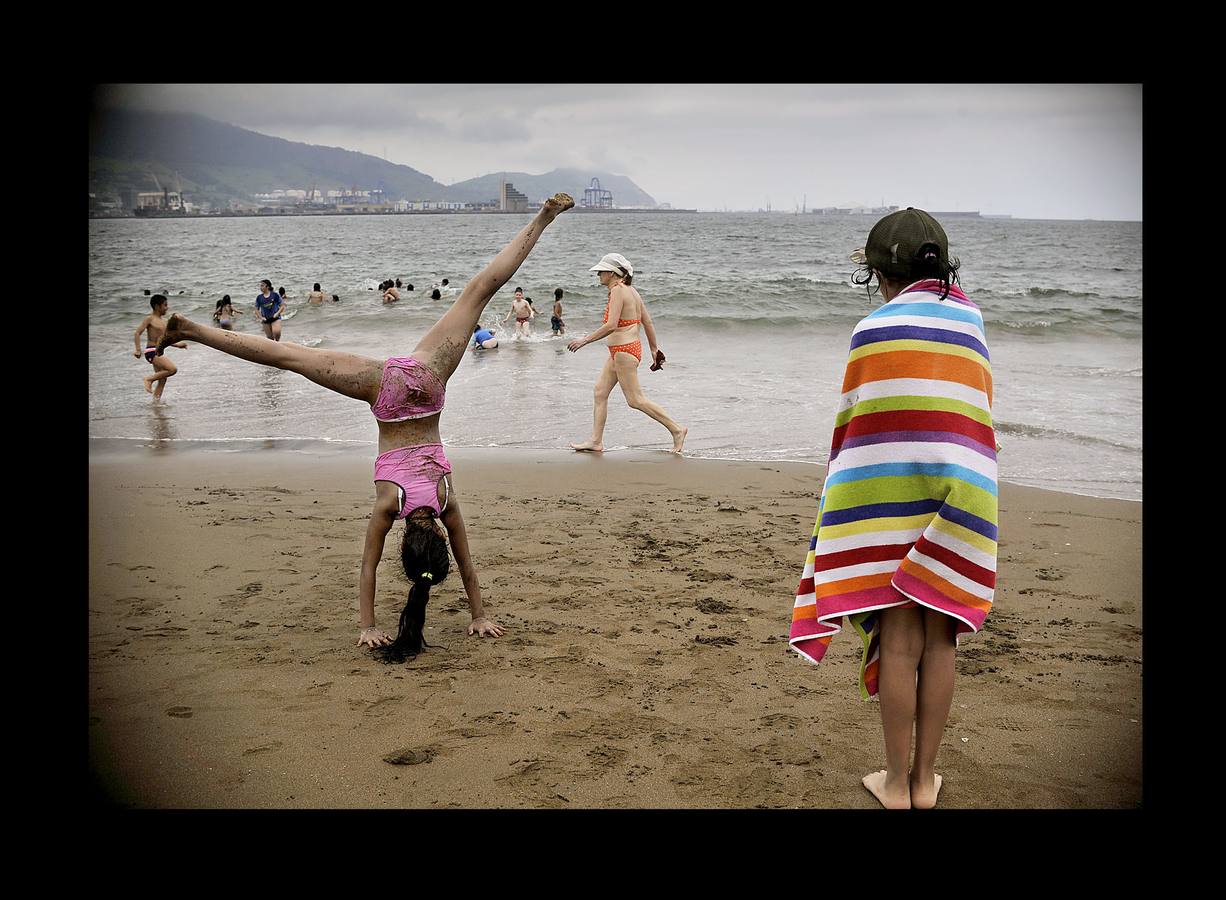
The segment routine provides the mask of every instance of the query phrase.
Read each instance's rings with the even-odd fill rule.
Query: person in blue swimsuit
[[[282,297],[273,290],[271,282],[266,279],[260,282],[261,293],[255,298],[255,313],[261,324],[266,337],[275,341],[280,341],[282,327],[281,320],[284,309],[284,303]]]
[[[473,345],[471,349],[475,350],[492,349],[498,347],[498,341],[494,334],[491,330],[483,328],[479,323],[474,326]]]

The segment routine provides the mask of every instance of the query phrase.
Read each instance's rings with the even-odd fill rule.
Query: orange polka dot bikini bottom
[[[631,343],[613,346],[608,347],[612,359],[618,352],[624,352],[633,355],[637,361],[641,361],[641,342],[637,340]]]

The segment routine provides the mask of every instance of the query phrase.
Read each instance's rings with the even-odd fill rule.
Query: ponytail
[[[401,550],[402,565],[411,584],[406,603],[400,615],[397,635],[392,644],[382,649],[383,661],[390,663],[399,663],[416,656],[427,644],[424,639],[424,622],[431,587],[443,581],[449,572],[450,564],[446,540],[435,530],[432,519],[422,524],[411,515],[406,518]]]
[[[384,662],[399,663],[417,656],[423,647],[429,646],[424,640],[424,625],[426,608],[429,598],[429,581],[415,581],[410,588],[406,604],[400,615],[397,635],[392,644],[383,649]]]

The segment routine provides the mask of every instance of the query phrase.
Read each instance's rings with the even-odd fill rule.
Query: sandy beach
[[[803,662],[786,644],[792,603],[815,514],[823,467],[797,463],[680,459],[664,453],[626,452],[597,457],[558,451],[449,449],[488,614],[509,629],[502,639],[467,637],[468,608],[456,570],[431,595],[424,653],[402,666],[385,665],[357,645],[357,575],[372,489],[373,452],[117,450],[90,442],[89,761],[99,799],[134,808],[877,808],[859,778],[884,764],[878,704],[860,700],[856,688],[859,642],[849,630],[838,636],[821,667]],[[962,642],[953,706],[937,766],[946,779],[939,806],[951,808],[1137,808],[1141,803],[1141,503],[1085,497],[1002,484],[997,600],[984,630]],[[399,523],[384,548],[376,607],[380,626],[393,630],[408,587],[399,565]],[[614,502],[614,484],[634,486],[638,502]]]

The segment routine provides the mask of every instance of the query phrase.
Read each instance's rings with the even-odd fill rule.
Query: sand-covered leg
[[[574,206],[574,200],[567,194],[559,193],[544,203],[540,211],[490,263],[467,284],[453,305],[426,334],[412,351],[414,357],[430,368],[445,383],[458,365],[473,334],[473,328],[491,298],[515,273],[536,244],[544,230],[560,213]]]
[[[374,403],[378,396],[384,362],[355,354],[306,347],[290,342],[273,341],[249,335],[201,326],[175,313],[168,320],[165,333],[158,344],[159,352],[172,343],[184,340],[194,341],[241,359],[297,373],[322,386],[348,397]]]

